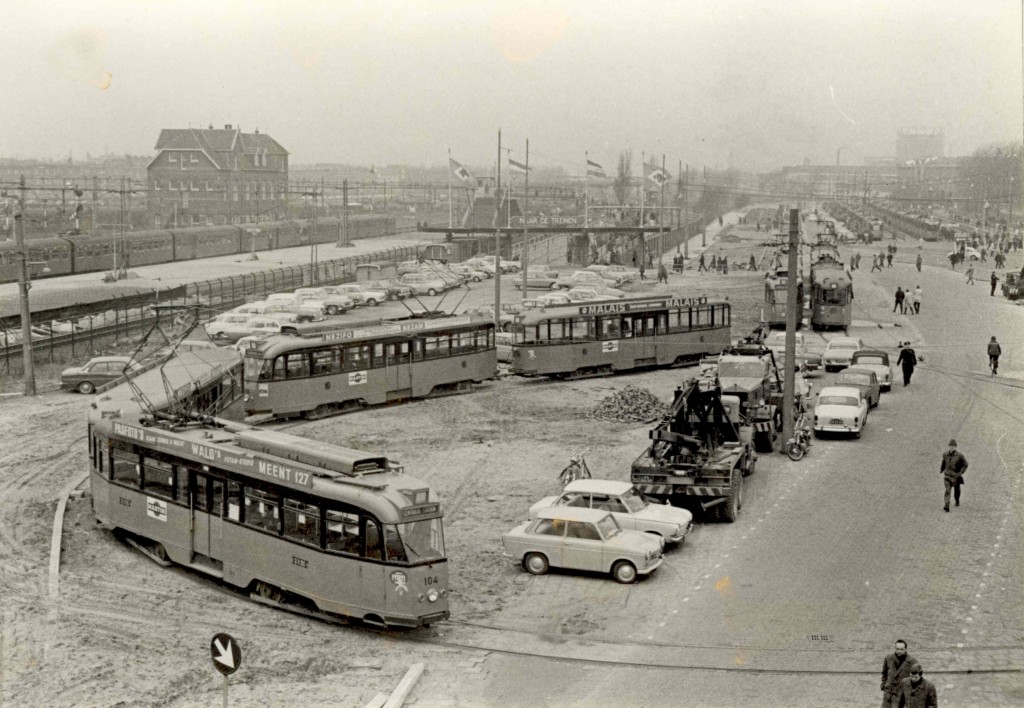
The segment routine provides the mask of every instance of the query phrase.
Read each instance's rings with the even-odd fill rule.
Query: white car
[[[213,339],[234,342],[244,336],[262,333],[280,333],[282,324],[280,320],[264,316],[256,316],[242,315],[245,319],[241,322],[237,321],[237,315],[221,320],[214,320],[206,325],[207,334]]]
[[[444,292],[450,288],[450,284],[438,277],[421,273],[408,273],[403,275],[400,281],[402,284],[411,287],[416,295],[425,295],[432,296]]]
[[[867,421],[868,413],[868,404],[860,389],[847,386],[832,386],[821,389],[814,408],[813,429],[816,435],[825,432],[851,433],[855,438],[860,438],[863,428]]]
[[[822,358],[825,371],[837,371],[850,365],[855,352],[864,348],[862,340],[858,338],[848,337],[836,337],[829,341]]]
[[[325,288],[329,295],[340,295],[348,298],[358,305],[364,305],[375,306],[380,303],[385,302],[388,298],[388,293],[383,290],[375,289],[363,284],[350,284],[331,286]]]
[[[546,307],[568,305],[573,302],[572,298],[564,292],[552,292],[537,296],[534,300],[541,305],[539,306]]]
[[[975,261],[980,260],[981,254],[977,249],[969,246],[964,247],[964,260]],[[958,251],[954,251],[947,254],[947,260],[955,254],[958,254]]]
[[[618,299],[624,297],[624,292],[611,288],[600,290],[588,286],[586,287],[575,287],[567,291],[569,298],[573,301],[608,300]]]
[[[687,510],[664,504],[651,504],[629,482],[591,479],[582,479],[568,483],[561,495],[545,497],[530,507],[530,515],[535,518],[541,509],[560,506],[590,508],[611,512],[621,528],[648,533],[660,537],[666,543],[681,543],[692,529],[692,513]]]
[[[880,350],[862,349],[854,353],[851,365],[861,368],[869,369],[875,372],[882,392],[890,390],[893,382],[893,371],[888,353]]]

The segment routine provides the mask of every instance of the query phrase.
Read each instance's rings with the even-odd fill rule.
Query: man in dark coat
[[[898,308],[902,315],[905,310],[904,305],[905,297],[905,293],[900,285],[895,293],[895,302],[893,312],[895,312]]]
[[[884,658],[881,679],[881,690],[883,694],[882,703],[882,708],[895,708],[899,696],[902,680],[909,676],[910,667],[918,662],[907,654],[907,644],[903,639],[897,639],[895,644],[893,653]]]
[[[943,454],[940,471],[943,475],[945,491],[944,496],[944,511],[949,512],[950,491],[952,491],[956,506],[960,506],[961,488],[963,481],[963,475],[969,466],[965,457],[958,451],[955,439],[950,439],[947,453]]]
[[[934,685],[923,678],[923,671],[919,663],[914,663],[910,668],[910,676],[902,680],[895,708],[938,708],[937,693]]]
[[[909,341],[900,345],[900,353],[897,361],[897,365],[901,366],[905,386],[909,385],[915,367],[917,362],[916,354],[910,346]]]

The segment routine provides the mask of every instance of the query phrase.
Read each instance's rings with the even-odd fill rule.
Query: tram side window
[[[424,359],[430,359],[443,358],[449,356],[449,337],[446,335],[428,337],[423,340],[424,350]]]
[[[326,550],[355,555],[360,555],[361,538],[359,530],[359,517],[355,514],[329,509],[325,513],[326,525]]]
[[[297,379],[309,377],[309,357],[307,352],[293,352],[287,355],[287,370],[286,375],[288,379]]]
[[[280,355],[274,359],[273,366],[273,380],[284,380],[286,377],[286,365],[287,359],[286,355]]]
[[[281,520],[279,510],[280,497],[276,494],[249,487],[245,487],[245,512],[243,524],[262,529],[276,534],[280,534]]]
[[[228,481],[227,486],[227,519],[241,523],[242,519],[242,488],[240,483],[232,481]]]
[[[377,522],[371,519],[365,519],[365,531],[364,535],[365,541],[365,557],[371,559],[382,560],[381,537],[380,528]]]
[[[111,461],[111,466],[112,480],[117,483],[135,487],[139,487],[141,480],[139,461],[139,456],[133,453],[120,449],[115,449],[112,454]]]
[[[385,543],[385,547],[388,561],[408,562],[408,560],[402,539],[396,526],[388,524],[384,525]]]
[[[167,462],[146,457],[143,467],[143,489],[147,494],[173,500],[175,491],[174,474],[173,465]]]
[[[577,318],[566,323],[571,323],[571,339],[579,341],[593,341],[595,338],[596,326],[594,318]]]
[[[632,338],[633,334],[631,321],[629,317],[623,317],[620,321],[621,338]]]
[[[214,478],[210,480],[210,513],[220,516],[223,512],[224,488],[224,480]]]
[[[601,339],[618,339],[620,335],[619,322],[618,318],[608,317],[600,319],[601,333]]]
[[[389,366],[407,363],[411,360],[410,342],[405,341],[393,342],[387,345],[387,363]]]
[[[321,350],[316,350],[311,353],[312,361],[312,375],[317,376],[335,373],[341,370],[340,364],[338,359],[340,352],[335,349],[325,349]]]
[[[342,353],[343,357],[342,365],[344,371],[354,371],[363,370],[369,368],[369,351],[368,345],[354,345],[345,348]]]
[[[320,510],[318,506],[287,498],[284,501],[284,536],[295,541],[319,547],[320,543]]]
[[[189,469],[180,465],[175,465],[176,495],[176,499],[180,504],[189,505],[189,496],[188,492],[189,486]]]

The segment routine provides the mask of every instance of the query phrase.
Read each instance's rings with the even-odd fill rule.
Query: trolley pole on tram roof
[[[798,301],[798,278],[799,220],[799,209],[791,209],[789,223],[787,294],[786,327],[785,334],[785,352],[783,372],[783,431],[782,435],[783,445],[780,451],[784,452],[785,442],[792,437],[794,425],[795,364],[796,330],[801,318],[803,303]]]

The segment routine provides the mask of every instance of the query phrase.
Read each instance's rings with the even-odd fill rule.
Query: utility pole
[[[801,318],[803,303],[798,300],[797,271],[798,267],[799,231],[799,209],[790,209],[788,251],[787,302],[785,340],[785,365],[783,373],[783,443],[793,437],[795,378],[794,369],[797,327]],[[780,451],[784,452],[785,444]]]
[[[494,309],[494,322],[496,331],[500,331],[500,283],[501,279],[500,258],[500,248],[501,242],[499,225],[501,200],[501,131],[499,127],[498,134],[497,171],[495,196],[496,200],[496,212],[494,218],[495,233],[494,240],[495,244]]]
[[[15,229],[16,245],[20,258],[20,264],[18,272],[19,299],[22,334],[22,344],[24,387],[24,396],[35,396],[36,392],[32,344],[31,317],[29,302],[30,283],[28,269],[28,256],[25,243],[24,226],[25,202],[25,177],[21,174],[19,188],[19,209],[15,217]]]
[[[702,248],[706,248],[707,216],[707,199],[706,195],[707,185],[707,169],[705,164],[703,168],[702,197],[703,204],[701,209],[702,215]]]
[[[681,219],[681,223],[683,231],[684,255],[684,265],[687,258],[688,260],[688,244],[689,238],[686,232],[688,221],[688,163],[685,167],[685,175],[683,187],[683,210]]]
[[[659,228],[658,243],[659,257],[658,262],[660,267],[663,263],[663,256],[664,250],[663,245],[664,223],[664,196],[666,179],[665,178],[665,156],[663,152],[661,168],[662,172],[660,200],[660,207],[658,219]]]
[[[529,236],[527,220],[529,195],[529,140],[526,139],[526,169],[524,193],[524,205],[521,211],[523,220],[523,239],[520,256],[522,264],[522,286],[521,288],[522,300],[527,299],[528,295],[527,287],[528,275],[528,262]]]

